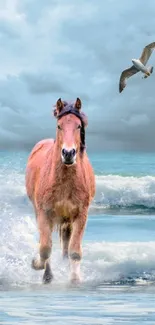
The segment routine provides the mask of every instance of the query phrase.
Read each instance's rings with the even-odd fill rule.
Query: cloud
[[[149,1],[144,11],[139,0],[135,1],[119,0],[121,1],[107,0],[103,1],[83,0],[76,1],[68,0],[64,1],[40,0],[5,0],[0,3],[0,111],[0,147],[29,147],[42,138],[55,136],[55,121],[51,115],[52,106],[59,97],[73,101],[77,96],[83,100],[83,109],[88,116],[89,122],[87,133],[87,142],[89,150],[102,150],[106,149],[121,150],[154,150],[155,125],[154,90],[155,77],[154,72],[149,79],[143,79],[140,73],[128,80],[127,86],[123,92],[119,95],[118,86],[121,71],[131,65],[131,59],[139,57],[144,46],[154,40],[155,21],[154,16],[155,4],[153,0]],[[155,56],[154,52],[148,63],[154,65]]]
[[[67,91],[67,85],[63,85],[61,81],[57,81],[57,76],[47,72],[48,73],[34,74],[23,74],[23,80],[25,81],[30,92],[30,93],[39,95],[51,93],[60,93],[65,94]]]

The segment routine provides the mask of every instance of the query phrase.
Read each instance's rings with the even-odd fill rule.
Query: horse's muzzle
[[[74,148],[70,150],[69,151],[64,148],[63,148],[61,153],[62,155],[62,159],[63,163],[67,165],[71,165],[75,162],[76,154],[76,150]]]

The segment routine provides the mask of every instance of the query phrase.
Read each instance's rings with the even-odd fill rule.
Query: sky
[[[91,151],[112,150],[155,151],[155,71],[148,79],[142,79],[142,74],[138,73],[128,80],[127,86],[121,94],[118,90],[119,80],[121,72],[132,65],[131,58],[139,58],[144,47],[155,40],[155,0],[148,0],[144,7],[141,0],[46,0],[0,0],[0,149],[31,149],[36,142],[44,138],[55,137],[56,121],[52,114],[53,106],[59,97],[65,100],[75,100],[79,96],[83,105],[82,110],[88,115],[88,125],[86,133],[87,148]],[[155,59],[155,53],[153,53],[148,63],[154,65]]]

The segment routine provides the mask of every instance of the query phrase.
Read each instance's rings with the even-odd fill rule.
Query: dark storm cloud
[[[128,80],[127,86],[123,92],[119,95],[118,86],[121,71],[131,65],[131,59],[139,57],[144,46],[155,40],[155,22],[154,18],[155,4],[153,0],[149,1],[144,9],[140,0],[133,1],[122,0],[118,1],[106,0],[53,1],[6,0],[0,4],[0,24],[1,28],[0,37],[2,41],[0,45],[0,111],[0,146],[29,147],[42,138],[55,135],[55,120],[52,116],[52,107],[58,98],[73,100],[78,96],[83,100],[83,109],[88,116],[89,122],[87,132],[87,142],[89,150],[102,150],[106,149],[121,150],[154,150],[155,126],[155,104],[154,95],[155,73],[145,80],[140,73]],[[155,52],[148,63],[154,65],[155,59]]]

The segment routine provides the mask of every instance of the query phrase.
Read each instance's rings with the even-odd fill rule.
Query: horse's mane
[[[65,115],[65,111],[66,112],[70,110],[76,110],[74,106],[74,102],[70,101],[69,102],[65,101],[62,101],[64,106],[61,112],[61,115]],[[79,112],[82,122],[83,120],[83,122],[85,128],[88,124],[88,119],[85,113],[81,111]],[[56,108],[54,108],[53,113],[56,118],[57,118],[57,113]],[[56,107],[56,104],[53,106]]]

